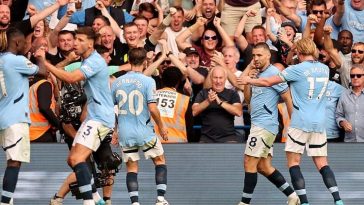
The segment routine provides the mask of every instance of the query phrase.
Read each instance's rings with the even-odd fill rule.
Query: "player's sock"
[[[335,177],[333,172],[329,166],[328,165],[323,167],[320,170],[320,172],[322,176],[324,182],[326,186],[329,190],[331,193],[333,197],[335,202],[341,200],[339,193],[339,189],[338,189]]]
[[[166,192],[167,184],[167,166],[165,165],[156,165],[155,168],[155,179],[157,187],[157,196],[164,196]]]
[[[246,204],[250,204],[255,187],[257,183],[257,174],[256,172],[254,173],[245,172],[244,184],[243,195],[241,201],[242,202]]]
[[[291,177],[292,184],[296,192],[300,199],[301,204],[306,203],[308,203],[308,201],[305,186],[305,182],[302,174],[298,165],[297,165],[289,168],[289,170]]]
[[[275,185],[278,189],[284,193],[287,197],[293,193],[294,191],[290,185],[287,182],[281,173],[276,169],[275,170],[272,174],[267,177],[268,180]]]
[[[105,197],[104,195],[103,199],[104,201],[111,200],[111,197]]]
[[[89,170],[89,168],[86,162],[82,162],[74,166],[74,172],[75,172],[79,188],[80,193],[81,193],[83,198],[85,201],[92,200],[93,203],[92,191],[91,180],[91,174]]]
[[[130,197],[131,203],[138,202],[138,186],[137,173],[132,172],[128,172],[126,177],[126,181],[128,192]]]
[[[18,179],[19,172],[20,168],[18,167],[7,167],[4,174],[3,181],[3,185],[2,187],[3,189],[1,193],[2,194],[1,199],[1,203],[9,204],[11,199],[13,196],[16,186]]]

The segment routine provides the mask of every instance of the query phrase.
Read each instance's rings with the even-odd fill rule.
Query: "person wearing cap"
[[[203,84],[205,80],[208,75],[209,70],[207,68],[200,65],[200,58],[199,54],[195,48],[193,47],[188,47],[182,52],[187,56],[185,57],[186,65],[194,70],[199,74],[197,75],[190,75],[190,78],[192,82],[192,87],[193,93],[192,98],[193,102],[199,91],[203,90]]]
[[[288,54],[290,50],[293,45],[295,36],[297,32],[297,30],[293,22],[291,22],[287,21],[287,22],[282,23],[280,28],[278,30],[278,35],[274,35],[271,30],[270,24],[268,22],[266,25],[266,30],[268,38],[272,41],[273,46],[274,46],[278,49],[277,53],[279,61],[280,62],[286,67],[287,67],[286,59]]]

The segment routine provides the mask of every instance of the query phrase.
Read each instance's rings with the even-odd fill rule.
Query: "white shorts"
[[[288,130],[288,135],[287,140],[285,146],[285,151],[303,154],[304,152],[305,147],[306,147],[308,156],[327,156],[327,140],[326,133],[306,132],[296,128],[293,128],[289,127]]]
[[[30,161],[30,148],[29,129],[29,125],[26,123],[17,123],[3,130],[0,130],[0,143],[5,152],[6,152],[6,156],[7,160],[10,160],[29,163]]]
[[[160,156],[164,154],[164,151],[161,143],[158,137],[154,137],[151,141],[147,143],[142,146],[127,147],[123,147],[121,148],[122,152],[122,157],[124,162],[128,162],[129,158],[132,161],[136,161],[140,160],[139,151],[140,150],[142,150],[146,159],[153,158]]]
[[[100,145],[100,144],[112,129],[105,126],[100,122],[92,120],[88,120],[88,121],[82,123],[77,133],[73,142],[73,146],[75,146],[75,144],[80,144],[91,149],[91,150],[96,151]]]
[[[272,157],[273,155],[273,144],[275,140],[276,136],[276,135],[263,128],[257,127],[259,126],[252,125],[251,128],[250,132],[246,145],[245,154],[249,156],[267,158],[267,157],[269,153]]]

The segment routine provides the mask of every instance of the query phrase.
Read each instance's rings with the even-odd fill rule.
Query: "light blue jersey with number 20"
[[[156,98],[155,94],[156,90],[155,80],[138,72],[133,72],[131,71],[126,74],[116,79],[112,85],[112,93],[114,102],[118,108],[118,131],[120,144],[125,147],[142,146],[153,139],[155,135],[154,130],[154,125],[153,125],[148,107],[148,103],[156,103]]]

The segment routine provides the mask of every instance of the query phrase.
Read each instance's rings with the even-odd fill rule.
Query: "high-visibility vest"
[[[159,136],[162,143],[187,143],[187,134],[186,129],[185,114],[187,110],[189,101],[189,97],[185,95],[179,93],[174,90],[176,89],[168,88],[164,88],[156,91],[157,101],[157,105],[160,112],[161,118],[164,124],[164,126],[168,128],[168,141],[164,141],[160,136],[160,134],[157,125],[155,130],[157,135]]]
[[[30,116],[31,122],[29,136],[30,134],[30,141],[36,140],[37,139],[44,134],[47,130],[51,128],[51,124],[48,121],[39,110],[38,98],[37,93],[38,88],[41,84],[45,82],[49,82],[49,81],[42,79],[44,80],[40,80],[31,86],[29,90],[29,102]],[[53,84],[50,82],[52,86],[52,96],[51,103],[50,107],[53,112],[55,112],[56,103],[53,92]]]
[[[278,110],[282,117],[282,122],[283,126],[281,142],[286,142],[286,141],[288,134],[287,135],[289,125],[290,123],[290,117],[285,103],[279,103],[278,106]]]

